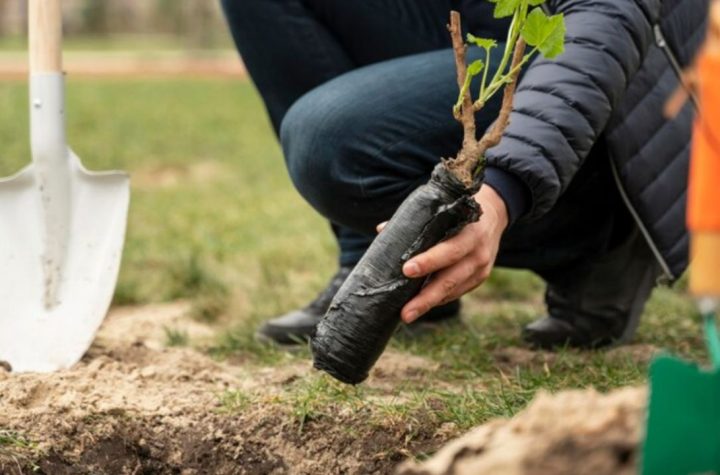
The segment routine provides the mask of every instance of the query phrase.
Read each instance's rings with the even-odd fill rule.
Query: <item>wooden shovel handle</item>
[[[30,66],[30,73],[62,72],[62,53],[61,49],[62,39],[62,23],[61,0],[29,0],[29,10],[28,19]]]

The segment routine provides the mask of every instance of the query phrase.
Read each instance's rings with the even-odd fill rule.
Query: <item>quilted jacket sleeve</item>
[[[640,67],[653,38],[651,26],[638,0],[559,0],[553,2],[552,9],[557,13],[564,13],[567,29],[565,53],[552,61],[540,57],[530,65],[519,85],[510,124],[500,144],[487,152],[488,164],[512,174],[521,180],[530,190],[530,207],[524,219],[538,218],[551,209],[571,181],[606,125],[613,109]]]

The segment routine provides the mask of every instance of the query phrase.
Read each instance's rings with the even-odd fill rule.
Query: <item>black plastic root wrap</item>
[[[376,239],[335,296],[327,313],[319,324],[314,338],[311,343],[315,367],[346,383],[357,384],[365,380],[400,322],[400,312],[403,306],[421,290],[425,279],[407,279],[402,272],[402,266],[409,259],[456,233],[469,223],[478,220],[482,210],[472,196],[476,190],[468,189],[440,163],[433,171],[430,181],[413,192],[401,205],[393,217]]]

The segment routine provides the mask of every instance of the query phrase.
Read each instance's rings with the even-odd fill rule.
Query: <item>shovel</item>
[[[645,442],[643,448],[642,475],[707,475],[720,473],[720,344],[714,313],[717,303],[711,299],[705,299],[701,304],[705,327],[705,334],[713,368],[703,369],[694,364],[666,355],[657,358],[652,364],[650,370],[650,395]]]
[[[65,131],[64,82],[61,51],[62,31],[61,0],[29,0],[30,102],[32,163],[14,176],[0,180],[0,360],[18,372],[48,372],[69,367],[77,362],[89,347],[109,307],[116,283],[125,233],[129,200],[129,178],[124,172],[91,172],[84,168],[77,156],[68,148]]]

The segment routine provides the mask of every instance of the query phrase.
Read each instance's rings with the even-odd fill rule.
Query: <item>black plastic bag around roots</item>
[[[400,322],[400,312],[403,306],[421,290],[425,279],[409,279],[402,274],[402,266],[406,261],[458,232],[466,225],[479,219],[481,209],[473,197],[475,191],[467,188],[442,165],[438,164],[433,172],[430,181],[413,192],[401,205],[385,228],[378,236],[335,296],[326,315],[319,324],[314,338],[311,343],[315,367],[346,383],[357,384],[365,380]]]

